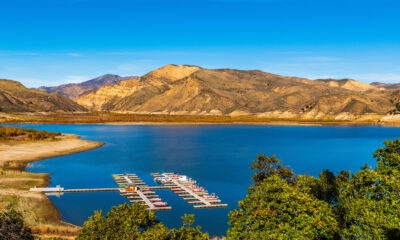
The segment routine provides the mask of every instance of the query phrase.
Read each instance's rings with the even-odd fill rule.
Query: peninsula
[[[81,152],[91,150],[100,147],[104,143],[80,139],[79,136],[68,134],[53,134],[43,131],[30,130],[33,134],[19,128],[1,128],[3,134],[0,135],[0,208],[12,207],[22,214],[26,222],[31,228],[34,233],[43,237],[61,237],[75,236],[80,229],[76,226],[63,222],[60,214],[51,201],[45,194],[37,192],[30,192],[29,188],[36,186],[44,187],[50,184],[49,178],[50,174],[46,173],[34,173],[25,171],[26,166],[31,162],[53,157]],[[40,136],[38,140],[29,140],[27,136],[34,138]],[[7,133],[13,137],[7,137],[4,133]],[[13,133],[18,131],[19,135]]]

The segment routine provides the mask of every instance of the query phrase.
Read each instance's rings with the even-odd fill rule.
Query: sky
[[[17,80],[29,87],[50,86],[84,81],[109,73],[123,76],[141,75],[168,64],[187,64],[210,68],[257,69],[281,75],[311,78],[349,78],[368,83],[375,81],[394,83],[400,82],[400,1],[396,0],[0,0],[0,78]]]

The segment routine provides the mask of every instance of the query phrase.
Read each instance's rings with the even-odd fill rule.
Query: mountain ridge
[[[400,89],[400,83],[388,83],[376,82],[372,82],[371,85],[378,88],[388,89],[389,90]]]
[[[330,116],[345,118],[366,114],[387,114],[395,108],[395,95],[392,91],[382,92],[382,90],[373,86],[350,79],[337,80],[331,79],[325,79],[311,80],[304,78],[282,76],[255,70],[213,69],[205,69],[197,66],[185,65],[167,65],[136,79],[122,81],[112,86],[101,87],[97,90],[76,99],[78,103],[92,110],[99,111],[109,111],[148,114],[212,115],[239,115],[280,116],[319,118]]]
[[[118,75],[110,74],[106,74],[80,83],[74,83],[64,84],[56,86],[50,87],[42,86],[37,89],[51,93],[58,93],[71,99],[74,99],[82,95],[87,94],[92,91],[94,91],[103,86],[110,86],[124,80],[137,78],[137,76],[132,76],[122,77]]]
[[[55,112],[59,111],[68,112],[80,112],[87,111],[86,108],[67,98],[58,94],[52,93],[51,94],[34,89],[27,88],[19,82],[12,80],[0,79],[0,112]]]

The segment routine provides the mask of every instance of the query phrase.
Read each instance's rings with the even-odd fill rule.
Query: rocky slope
[[[29,89],[25,87],[20,83],[16,81],[0,79],[0,112],[54,112],[61,111],[70,112],[83,111],[87,111],[86,108],[63,96],[53,93],[51,94],[37,90],[33,89]]]
[[[43,86],[38,89],[45,91],[49,93],[58,93],[69,98],[74,99],[82,95],[87,94],[98,89],[103,86],[110,86],[124,80],[137,78],[137,76],[121,77],[117,75],[107,74],[102,76],[80,83],[65,84],[53,87],[49,87]]]
[[[92,110],[127,112],[150,114],[179,114],[202,115],[255,115],[267,117],[310,118],[327,118],[346,119],[364,115],[385,115],[396,109],[397,98],[398,94],[393,91],[383,90],[376,87],[349,79],[338,80],[330,79],[312,80],[301,78],[280,76],[255,70],[251,71],[243,71],[227,69],[210,70],[195,66],[179,65],[168,65],[136,79],[122,81],[112,86],[106,86],[76,99],[78,103]]]

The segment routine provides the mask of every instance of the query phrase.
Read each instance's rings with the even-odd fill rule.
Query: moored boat
[[[151,199],[150,200],[150,201],[155,202],[162,202],[162,199],[160,198],[153,198]]]
[[[167,205],[167,203],[165,202],[156,202],[155,201],[154,206],[159,207],[166,207]]]

